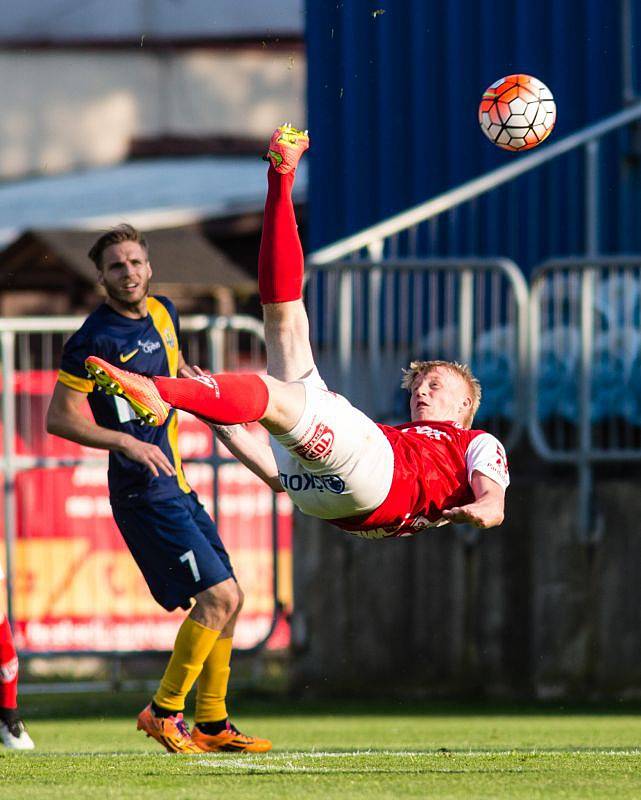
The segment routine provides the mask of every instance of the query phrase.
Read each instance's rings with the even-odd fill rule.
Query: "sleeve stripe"
[[[59,370],[58,375],[58,380],[64,385],[75,390],[87,393],[92,393],[94,386],[94,382],[87,378],[80,378],[63,370]]]

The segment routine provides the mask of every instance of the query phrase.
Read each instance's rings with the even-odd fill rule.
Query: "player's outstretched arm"
[[[471,486],[475,498],[474,502],[460,507],[455,507],[443,511],[443,517],[452,523],[469,524],[479,528],[491,528],[502,524],[504,517],[504,510],[505,490],[498,484],[490,478],[478,471],[474,471],[472,475]]]
[[[225,426],[211,425],[227,448],[236,458],[254,474],[267,484],[275,492],[285,492],[278,476],[278,470],[275,459],[270,447],[241,425]]]
[[[125,433],[108,429],[98,425],[86,418],[83,413],[83,408],[86,402],[86,394],[58,382],[55,387],[47,414],[46,427],[48,433],[70,440],[82,445],[102,449],[119,451],[132,460],[144,464],[156,478],[161,473],[172,476],[176,474],[173,466],[162,450],[155,445],[137,439]]]

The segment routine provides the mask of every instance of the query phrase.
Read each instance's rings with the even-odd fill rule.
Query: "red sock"
[[[268,189],[264,213],[264,220],[258,264],[258,275],[260,298],[262,304],[292,301],[301,298],[302,294],[304,259],[291,196],[294,181],[295,171],[283,175],[276,172],[271,165],[268,171]]]
[[[197,378],[177,378],[155,377],[154,382],[162,398],[173,407],[194,413],[212,422],[220,424],[236,424],[259,420],[264,414],[268,404],[269,396],[267,387],[257,374],[241,374],[221,373]]]
[[[0,708],[11,709],[17,709],[18,660],[11,631],[6,615],[0,623]]]

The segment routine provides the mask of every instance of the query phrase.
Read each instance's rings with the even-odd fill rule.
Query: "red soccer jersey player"
[[[268,375],[199,375],[195,379],[147,378],[130,374],[96,358],[87,359],[86,366],[105,390],[123,395],[144,418],[148,414],[162,422],[167,412],[164,403],[193,413],[217,425],[227,426],[257,420],[271,433],[271,454],[241,428],[221,428],[229,449],[277,491],[284,489],[303,512],[332,522],[343,529],[370,538],[407,535],[427,527],[455,521],[487,529],[503,522],[504,494],[509,481],[504,448],[491,434],[469,429],[480,402],[480,386],[466,366],[446,361],[412,362],[402,382],[410,393],[411,423],[395,428],[376,424],[341,396],[328,390],[315,365],[309,339],[309,325],[302,297],[303,259],[291,197],[296,164],[309,143],[306,134],[284,125],[273,135],[266,158],[271,162],[259,265],[259,284],[265,327]]]
[[[381,505],[368,515],[350,520],[337,520],[336,524],[343,529],[368,538],[411,535],[423,529],[448,524],[447,510],[473,503],[475,498],[471,486],[472,476],[478,472],[488,477],[505,490],[509,483],[506,454],[501,444],[494,436],[480,430],[467,430],[454,423],[429,421],[424,423],[408,423],[394,427],[380,426],[394,452],[394,474],[388,495]]]
[[[9,749],[20,750],[29,750],[34,748],[34,744],[26,730],[23,721],[19,718],[17,699],[18,669],[18,660],[8,619],[5,614],[0,611],[0,742]],[[5,577],[0,567],[0,585]]]

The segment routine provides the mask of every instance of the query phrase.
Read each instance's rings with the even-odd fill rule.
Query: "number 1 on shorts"
[[[179,559],[181,563],[187,563],[190,568],[195,582],[200,582],[200,575],[194,554],[192,549],[184,553]]]

